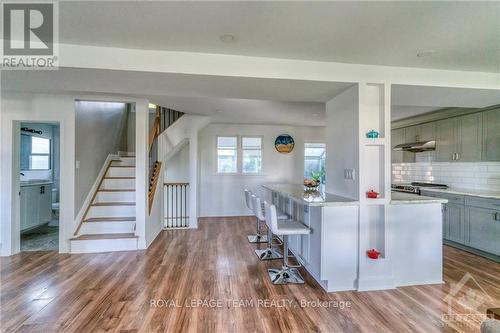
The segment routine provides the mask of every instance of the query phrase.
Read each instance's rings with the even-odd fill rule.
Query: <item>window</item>
[[[237,174],[239,173],[246,174],[258,174],[262,172],[262,137],[254,136],[217,136],[217,173]]]
[[[49,139],[26,135],[21,135],[21,171],[32,170],[47,170],[51,169],[50,164],[51,140]]]
[[[262,169],[262,137],[242,137],[242,173],[260,173]]]
[[[326,152],[326,145],[323,143],[305,143],[304,160],[304,178],[313,178],[313,176],[318,176],[322,184],[325,184],[325,174]]]
[[[237,173],[237,149],[238,145],[237,143],[238,139],[236,136],[232,137],[225,137],[221,136],[217,138],[217,169],[218,173]]]

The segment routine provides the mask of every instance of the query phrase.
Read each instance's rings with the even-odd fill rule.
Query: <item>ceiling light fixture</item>
[[[232,34],[224,34],[220,36],[220,40],[225,43],[232,43],[236,41],[236,37]]]

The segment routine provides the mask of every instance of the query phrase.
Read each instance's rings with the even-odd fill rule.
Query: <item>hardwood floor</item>
[[[473,315],[484,315],[486,308],[500,305],[500,264],[448,247],[444,248],[444,284],[401,288],[387,291],[326,293],[301,269],[306,279],[306,285],[273,286],[267,276],[267,267],[280,267],[281,261],[260,262],[253,251],[257,246],[246,242],[246,235],[253,232],[254,224],[251,218],[201,218],[199,230],[164,231],[147,251],[141,251],[75,255],[59,254],[52,252],[29,252],[1,259],[1,331],[36,332],[196,332],[315,332],[477,332],[481,319]],[[461,320],[443,322],[443,315],[448,314],[448,303],[445,298],[450,291],[450,284],[459,281],[469,272],[478,285],[471,279],[457,292],[450,305],[453,314],[472,314],[468,325]],[[328,308],[317,302],[331,301]],[[477,310],[466,308],[467,304],[475,306]],[[198,300],[207,302],[196,305]],[[307,301],[316,303],[305,306]]]

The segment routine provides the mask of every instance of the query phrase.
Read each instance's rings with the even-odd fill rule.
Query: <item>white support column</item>
[[[394,288],[394,282],[392,266],[392,234],[386,211],[391,199],[391,189],[390,184],[391,174],[390,125],[390,83],[359,83],[359,190],[360,196],[359,233],[359,265],[358,290],[377,290]],[[375,249],[381,253],[381,257],[375,260],[368,258],[366,252],[371,249]],[[375,199],[367,198],[366,191],[374,190],[379,193],[379,198]],[[367,138],[367,133],[372,130],[376,131],[380,134],[379,138]]]
[[[136,232],[135,232],[138,237],[138,249],[144,249],[147,247],[146,240],[146,225],[148,214],[148,159],[148,144],[149,122],[149,115],[148,104],[146,100],[140,100],[135,103],[136,121]]]

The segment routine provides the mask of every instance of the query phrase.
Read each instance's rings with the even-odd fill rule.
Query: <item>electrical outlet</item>
[[[354,180],[355,178],[355,169],[344,169],[344,179],[349,180]]]
[[[79,169],[80,167],[80,161],[78,160],[77,159],[75,165],[76,169]]]

